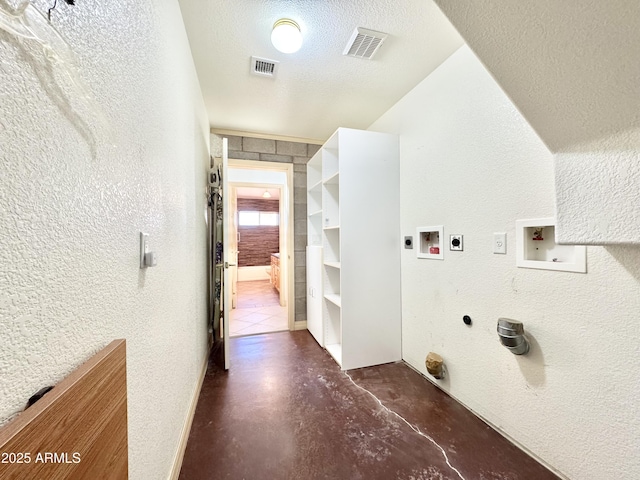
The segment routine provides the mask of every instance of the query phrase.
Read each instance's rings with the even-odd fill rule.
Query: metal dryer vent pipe
[[[522,322],[506,318],[498,318],[497,330],[501,343],[514,354],[521,355],[528,353],[530,348],[529,343],[524,333],[524,328]]]

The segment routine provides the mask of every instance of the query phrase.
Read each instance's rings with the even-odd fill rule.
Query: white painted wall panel
[[[417,226],[443,224],[446,238],[453,233],[464,234],[464,252],[450,252],[447,247],[443,261],[416,259],[415,250],[402,250],[403,357],[426,375],[424,360],[430,350],[443,355],[450,375],[439,385],[554,468],[573,479],[630,479],[640,478],[640,414],[637,399],[640,394],[639,332],[636,326],[640,302],[640,248],[625,246],[587,247],[588,274],[522,269],[515,267],[515,220],[554,215],[554,168],[552,155],[468,48],[463,47],[369,128],[400,134],[400,163],[401,235],[413,235]],[[528,356],[516,357],[500,344],[495,330],[498,316],[522,320],[533,347]],[[493,232],[507,232],[507,255],[492,254]],[[474,321],[468,328],[461,319],[467,313]]]
[[[398,138],[394,135],[374,135],[365,131],[341,128],[337,132],[339,143],[340,201],[339,211],[340,223],[340,280],[342,311],[342,368],[346,370],[401,360],[401,332],[399,266],[400,251],[398,211],[399,199]]]

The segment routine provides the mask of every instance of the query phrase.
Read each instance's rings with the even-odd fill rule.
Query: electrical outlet
[[[463,235],[459,235],[455,234],[454,235],[450,235],[450,250],[453,251],[463,251]]]
[[[404,248],[407,249],[413,249],[413,237],[411,236],[405,236],[404,239]]]
[[[493,254],[506,254],[506,233],[494,233],[493,246]]]

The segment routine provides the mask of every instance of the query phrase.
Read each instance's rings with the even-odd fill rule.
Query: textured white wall
[[[555,155],[556,214],[557,218],[556,238],[558,242],[573,244],[597,245],[618,244],[640,244],[640,128],[623,131],[618,134],[601,138],[583,145],[578,145]]]
[[[567,477],[574,479],[640,479],[640,413],[637,400],[640,390],[639,340],[636,317],[640,307],[640,249],[626,246],[588,247],[588,274],[583,274],[515,268],[515,220],[554,215],[554,172],[552,155],[468,48],[463,47],[369,128],[401,134],[401,235],[415,235],[415,226],[444,224],[446,238],[453,233],[464,235],[464,252],[450,252],[446,247],[443,261],[416,259],[415,250],[402,251],[403,353],[405,360],[425,374],[424,359],[430,350],[443,355],[450,375],[440,386]],[[528,356],[516,357],[500,344],[495,330],[498,316],[523,320],[533,348]],[[492,254],[492,233],[507,231],[507,255]],[[461,322],[465,313],[474,319],[471,328]],[[455,452],[449,456],[455,465]]]
[[[640,3],[636,0],[616,0],[605,2],[594,0],[567,1],[489,0],[466,2],[434,0],[547,145],[556,155],[556,199],[557,219],[556,236],[559,242],[597,245],[618,244],[640,244],[640,114],[640,64],[638,52],[638,31],[640,27]]]
[[[2,176],[0,199],[0,423],[6,423],[38,388],[54,384],[114,338],[127,339],[130,479],[167,479],[206,352],[206,240],[204,219],[206,170],[208,163],[208,122],[177,1],[159,2],[140,0],[133,2],[82,1],[73,7],[59,1],[51,20],[72,47],[79,75],[94,97],[94,106],[101,110],[104,122],[98,120],[97,110],[83,104],[59,65],[49,64],[35,42],[21,41],[0,30],[0,157]],[[139,270],[139,231],[149,232],[151,248],[159,255],[157,268]],[[34,4],[44,13],[52,2],[38,0]]]

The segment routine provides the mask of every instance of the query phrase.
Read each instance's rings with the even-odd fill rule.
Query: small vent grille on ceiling
[[[383,33],[357,27],[353,33],[342,55],[352,56],[360,58],[368,59],[372,58],[388,35]]]
[[[277,69],[277,61],[251,56],[251,73],[260,76],[274,77]]]

